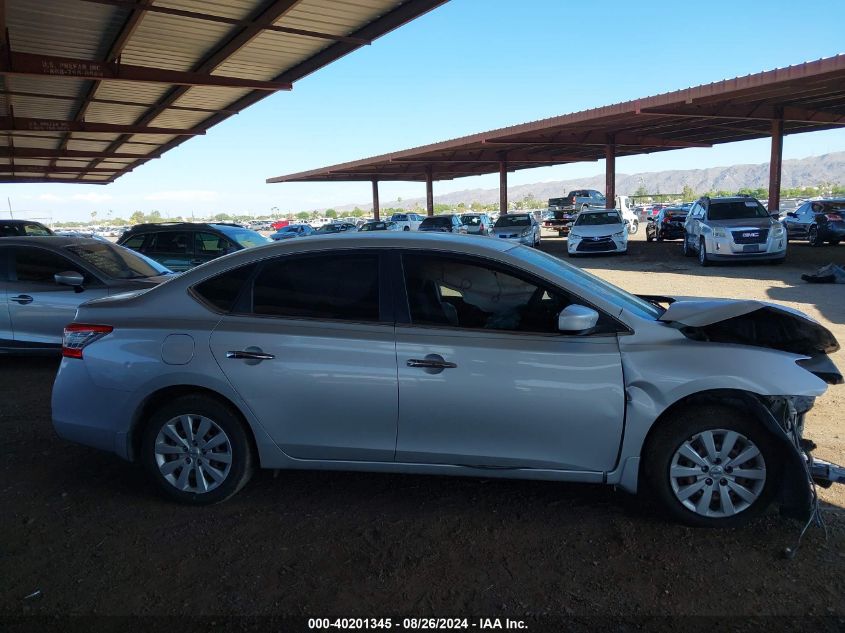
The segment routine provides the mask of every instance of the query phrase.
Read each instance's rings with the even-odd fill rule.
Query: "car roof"
[[[38,246],[60,249],[67,246],[74,245],[89,245],[111,243],[106,241],[93,238],[66,236],[19,236],[17,237],[8,237],[0,239],[0,245],[7,246],[11,245]]]
[[[7,224],[38,224],[44,226],[42,223],[36,220],[20,219],[13,219],[4,219],[0,220],[0,223]]]

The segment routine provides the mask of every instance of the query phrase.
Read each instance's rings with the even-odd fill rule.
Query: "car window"
[[[249,264],[223,273],[202,282],[193,287],[193,291],[197,296],[218,310],[228,312],[232,310],[244,285],[248,281],[258,264]]]
[[[55,283],[54,275],[61,272],[74,271],[82,274],[86,282],[90,280],[90,276],[79,266],[63,256],[42,248],[13,248],[14,260],[13,276],[20,282],[49,283]]]
[[[434,254],[407,254],[402,257],[411,322],[416,325],[452,326],[460,328],[539,333],[558,333],[558,315],[564,308],[574,302],[572,297],[564,291],[536,283],[505,267],[477,259]],[[599,326],[604,331],[610,325],[611,331],[615,331],[612,321],[604,317]]]
[[[142,246],[146,237],[146,234],[137,234],[127,239],[126,241],[122,242],[122,245],[128,248],[135,250],[139,250]]]
[[[444,216],[435,216],[431,217],[427,217],[422,221],[421,228],[438,227],[444,227],[449,226],[453,224],[452,218]]]
[[[265,263],[255,279],[253,289],[253,312],[259,315],[357,321],[379,321],[379,291],[378,254],[341,254],[333,253],[329,255],[278,258]]]
[[[531,225],[530,217],[526,215],[521,215],[507,214],[499,217],[494,226],[495,228],[527,226]]]
[[[155,262],[123,247],[103,242],[68,245],[66,249],[106,276],[117,279],[132,279],[147,278],[169,273],[169,271]]]
[[[166,231],[154,233],[154,238],[146,249],[149,253],[156,254],[162,253],[177,254],[187,254],[192,252],[191,239],[191,234],[187,232],[177,231]]]
[[[216,257],[236,250],[235,246],[228,240],[224,237],[212,233],[204,232],[197,232],[195,235],[195,251],[197,255],[201,255],[207,257]]]
[[[30,236],[45,236],[52,235],[51,231],[42,225],[37,223],[27,223],[22,226],[23,231],[23,235]]]
[[[266,244],[270,241],[258,233],[254,231],[246,229],[234,227],[224,227],[222,230],[230,241],[244,248],[249,248],[261,245]]]

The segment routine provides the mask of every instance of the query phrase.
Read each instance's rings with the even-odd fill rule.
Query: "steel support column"
[[[433,178],[432,169],[430,166],[426,168],[426,200],[427,216],[434,216]]]
[[[379,199],[378,180],[373,179],[372,182],[372,186],[373,208],[374,218],[376,221],[380,220],[380,208]]]
[[[771,145],[768,210],[771,212],[779,211],[782,168],[783,119],[775,119],[772,122]]]
[[[499,179],[500,197],[499,206],[500,215],[506,214],[508,213],[507,176],[507,161],[506,156],[503,156],[499,162]]]
[[[606,171],[606,208],[610,209],[615,208],[615,178],[616,172],[615,168],[616,148],[613,135],[608,135],[605,147]]]

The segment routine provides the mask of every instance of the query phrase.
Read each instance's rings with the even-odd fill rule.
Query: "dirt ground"
[[[801,526],[771,513],[746,528],[721,531],[694,530],[669,523],[625,494],[602,487],[437,477],[303,472],[260,472],[242,492],[223,505],[200,509],[179,506],[157,497],[137,467],[107,454],[58,440],[50,425],[50,389],[58,361],[0,358],[0,435],[3,444],[0,489],[0,615],[180,615],[439,616],[551,614],[573,616],[720,615],[788,615],[845,616],[845,486],[821,492],[829,533],[811,527],[795,560],[784,560],[780,551],[794,543]],[[641,231],[626,256],[579,259],[576,263],[634,292],[755,298],[780,301],[811,313],[845,342],[845,286],[806,285],[799,276],[828,261],[845,261],[845,247],[816,249],[794,243],[786,265],[721,266],[705,269],[681,256],[679,243],[647,244]],[[810,414],[806,433],[819,444],[818,456],[845,463],[845,386],[832,387]],[[546,238],[542,248],[562,256],[566,241]],[[834,357],[845,368],[845,351]]]

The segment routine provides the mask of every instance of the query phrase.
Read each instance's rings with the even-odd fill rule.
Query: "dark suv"
[[[226,254],[246,248],[267,244],[268,240],[256,232],[233,224],[219,223],[204,224],[200,223],[164,223],[135,225],[123,235],[117,243],[139,252],[176,272],[182,272]]]
[[[48,228],[41,223],[29,220],[23,220],[8,219],[4,220],[0,220],[0,237],[47,236],[54,235],[53,231]]]
[[[457,233],[467,234],[467,228],[462,222],[458,216],[453,214],[442,214],[444,215],[431,216],[425,217],[421,223],[418,230],[423,232],[428,231],[433,231]]]

